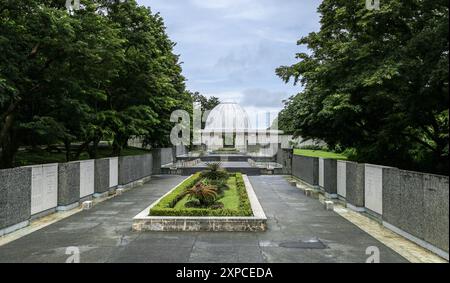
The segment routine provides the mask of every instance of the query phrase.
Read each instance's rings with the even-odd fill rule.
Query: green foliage
[[[192,98],[193,102],[201,103],[200,104],[202,112],[214,110],[213,109],[220,104],[220,102],[219,98],[213,96],[209,98],[206,97],[202,95],[198,92],[194,92],[196,93],[191,93]]]
[[[326,147],[325,147],[318,145],[303,145],[305,146],[300,146],[299,149],[308,150],[326,150]]]
[[[228,174],[226,170],[221,167],[221,163],[219,162],[209,162],[211,163],[206,163],[208,169],[201,173],[201,176],[210,180],[217,181],[223,180],[227,178]]]
[[[120,155],[131,136],[141,136],[150,145],[163,146],[168,144],[171,125],[169,115],[174,109],[190,109],[192,97],[186,90],[178,56],[173,53],[174,44],[167,36],[163,20],[159,14],[153,14],[148,8],[137,5],[136,1],[81,0],[82,9],[70,15],[65,8],[65,1],[42,0],[0,0],[0,168],[12,167],[19,146],[38,146],[64,143],[67,161],[80,158],[81,154],[88,153],[91,158],[96,158],[98,145],[101,140],[113,140],[114,154]],[[72,143],[82,144],[72,151]]]
[[[19,151],[16,156],[14,166],[25,166],[41,164],[56,163],[62,163],[66,162],[66,155],[63,151],[58,148],[56,150],[51,148],[43,149],[38,148],[34,149]],[[148,150],[130,147],[128,147],[122,151],[121,156],[130,156],[147,154],[151,153]],[[97,158],[102,158],[113,157],[112,150],[111,146],[100,146],[97,150]],[[88,153],[84,152],[79,156],[78,160],[86,160],[91,159]]]
[[[299,45],[307,45],[311,52],[297,54],[298,64],[277,68],[277,74],[286,82],[292,80],[303,85],[304,90],[286,102],[286,106],[279,116],[280,130],[307,138],[317,138],[325,141],[331,147],[353,148],[357,161],[377,163],[415,170],[430,171],[448,175],[448,119],[449,107],[448,84],[448,1],[437,0],[393,0],[381,1],[381,10],[369,10],[365,8],[365,1],[335,0],[324,0],[318,9],[321,14],[321,29],[299,40]]]
[[[194,199],[198,200],[200,206],[203,207],[207,207],[212,204],[214,203],[218,196],[218,193],[215,187],[211,185],[207,185],[201,182],[200,182],[196,184],[196,185],[189,189],[184,192],[183,195],[188,196],[189,201],[190,200]]]
[[[223,154],[238,153],[238,150],[235,148],[221,148],[212,152],[215,154]]]
[[[177,187],[172,193],[172,194],[166,197],[159,202],[156,207],[167,208],[173,208],[179,201],[185,197],[185,191],[192,187],[199,182],[202,178],[199,173],[197,173],[186,180]]]
[[[296,149],[295,149],[293,154],[307,156],[312,157],[316,157],[332,159],[345,160],[349,159],[348,158],[345,154],[341,154],[327,151],[319,150]]]
[[[198,92],[193,92],[195,93],[190,93],[193,102],[201,104],[200,105],[200,109],[202,112],[202,118],[201,127],[203,130],[206,124],[206,120],[209,114],[208,110],[209,111],[213,110],[214,108],[220,104],[220,102],[219,98],[213,96],[209,98],[206,97]]]
[[[230,178],[235,178],[235,189],[237,193],[239,201],[238,205],[238,209],[233,209],[227,208],[227,205],[221,202],[216,202],[208,208],[198,208],[195,203],[190,203],[182,208],[175,208],[176,204],[186,197],[185,192],[203,179],[199,173],[198,173],[187,179],[170,194],[164,198],[152,208],[149,212],[151,216],[252,216],[253,214],[246,190],[242,175],[238,173],[230,176]]]

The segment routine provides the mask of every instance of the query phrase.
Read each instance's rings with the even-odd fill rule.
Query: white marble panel
[[[109,188],[114,187],[118,185],[118,158],[116,157],[109,159]]]
[[[42,165],[32,166],[32,178],[31,201],[31,213],[32,215],[57,207],[58,184],[57,186],[58,178],[58,164],[48,164]]]
[[[383,167],[374,165],[366,164],[365,167],[365,207],[381,215],[382,215],[382,200],[383,196],[382,192],[383,174]]]
[[[319,186],[323,188],[324,186],[324,160],[323,158],[319,158]]]
[[[346,162],[344,161],[338,161],[337,164],[337,189],[338,195],[339,195],[344,198],[346,198]]]
[[[95,182],[94,178],[95,170],[94,160],[88,160],[84,161],[80,161],[80,198],[83,198],[94,194]]]

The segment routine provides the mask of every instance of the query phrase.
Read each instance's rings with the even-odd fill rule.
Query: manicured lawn
[[[224,190],[222,194],[215,200],[223,204],[223,208],[218,209],[187,207],[184,205],[191,200],[186,196],[182,196],[183,192],[191,188],[204,179],[199,172],[186,180],[168,195],[165,197],[150,210],[149,215],[154,216],[252,216],[253,214],[250,203],[241,174],[237,173],[228,175],[227,182],[228,188]]]
[[[346,160],[348,159],[348,157],[342,154],[331,152],[319,150],[311,150],[299,149],[295,149],[294,152],[295,155],[300,155],[312,157],[327,158],[331,159]]]
[[[20,166],[24,166],[40,164],[57,163],[62,163],[66,162],[66,157],[64,151],[60,152],[51,152],[44,150],[38,150],[34,151],[19,151],[17,154],[15,164],[16,167]],[[123,150],[121,154],[123,156],[128,156],[146,154],[151,151],[135,148],[130,147]],[[98,159],[102,158],[113,157],[112,153],[112,149],[109,147],[99,147],[97,155]],[[86,160],[90,159],[88,153],[81,153],[79,160]]]

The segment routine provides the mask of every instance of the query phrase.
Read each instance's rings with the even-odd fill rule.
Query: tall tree
[[[131,136],[142,136],[155,145],[167,143],[171,125],[169,119],[172,110],[192,107],[190,94],[186,92],[178,56],[173,53],[174,44],[167,36],[162,18],[157,14],[152,14],[150,9],[137,5],[136,1],[94,0],[82,0],[82,9],[68,13],[65,7],[65,0],[0,0],[0,168],[12,167],[19,146],[31,145],[35,147],[57,143],[66,145],[66,160],[79,159],[81,152],[88,152],[92,159],[96,157],[97,146],[101,140],[114,140],[115,153],[119,154]],[[73,143],[80,144],[73,150]]]
[[[0,126],[0,168],[11,167],[18,148],[26,137],[33,131],[43,135],[44,131],[47,139],[54,139],[64,134],[65,129],[53,118],[41,111],[49,108],[56,99],[57,94],[51,91],[53,84],[61,79],[58,75],[58,70],[71,55],[70,48],[75,39],[75,35],[73,27],[76,23],[74,19],[68,16],[67,11],[46,5],[49,1],[0,0],[0,109],[1,113]]]
[[[150,9],[137,5],[135,0],[125,2],[113,1],[106,1],[107,17],[120,27],[122,37],[126,39],[123,47],[125,51],[125,61],[119,71],[119,75],[112,83],[112,87],[108,92],[108,99],[112,108],[116,112],[116,116],[111,126],[114,132],[114,149],[116,153],[120,153],[121,149],[126,146],[128,139],[133,136],[139,136],[144,137],[147,143],[154,146],[168,143],[171,126],[169,117],[172,111],[190,106],[190,97],[185,91],[184,79],[178,56],[173,53],[174,43],[167,37],[163,20],[159,14],[152,14]]]
[[[381,10],[366,10],[364,1],[340,0],[324,0],[319,9],[321,16],[321,30],[301,39],[298,44],[306,44],[312,52],[296,54],[299,61],[296,65],[279,67],[277,74],[287,82],[292,79],[304,86],[304,90],[288,101],[280,116],[280,124],[283,129],[307,137],[323,139],[332,146],[337,145],[356,148],[358,160],[402,167],[406,169],[423,170],[448,174],[448,151],[449,145],[448,130],[449,108],[448,85],[448,0],[391,0],[381,1]]]
[[[209,98],[203,95],[198,92],[191,93],[191,94],[193,102],[199,103],[201,112],[202,112],[202,130],[205,126],[207,117],[208,117],[210,111],[220,104],[220,102],[219,98],[213,96]]]

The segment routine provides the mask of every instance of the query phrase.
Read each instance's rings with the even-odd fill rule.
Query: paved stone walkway
[[[373,246],[379,247],[381,262],[406,262],[403,258],[334,212],[325,211],[319,201],[307,198],[297,189],[289,185],[282,176],[258,176],[249,178],[269,219],[269,231],[262,233],[159,233],[152,232],[136,233],[131,231],[131,218],[184,179],[179,176],[155,176],[150,183],[141,188],[135,189],[115,198],[99,204],[89,211],[83,211],[1,247],[0,248],[0,262],[65,262],[69,255],[65,254],[67,247],[78,247],[81,253],[80,258],[81,262],[245,262],[366,262],[366,247]],[[292,242],[304,241],[304,243],[318,238],[326,245],[325,249],[307,249],[295,247]]]

